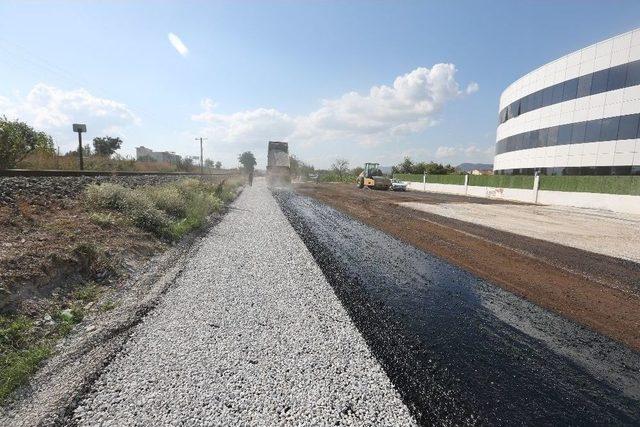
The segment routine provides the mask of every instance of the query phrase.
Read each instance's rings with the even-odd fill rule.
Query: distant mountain
[[[475,163],[463,163],[455,167],[456,170],[463,172],[470,172],[477,169],[478,170],[492,170],[493,168],[493,164]]]

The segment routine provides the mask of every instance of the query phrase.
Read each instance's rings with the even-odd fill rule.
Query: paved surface
[[[446,261],[409,245],[313,199],[289,192],[277,194],[283,210],[301,236],[372,349],[421,423],[425,425],[611,425],[638,424],[640,420],[640,354],[618,343],[501,289]]]
[[[396,238],[454,264],[482,279],[499,286],[540,306],[588,327],[640,351],[640,264],[635,262],[505,231],[483,225],[406,207],[399,204],[408,202],[432,205],[434,210],[443,204],[447,205],[469,203],[484,205],[489,209],[505,209],[527,207],[534,209],[532,205],[438,193],[412,192],[400,193],[357,189],[355,185],[321,184],[296,185],[296,191],[310,196]],[[628,245],[633,246],[638,239],[630,236]]]
[[[80,425],[110,424],[119,425],[412,425],[414,421],[381,367],[376,361],[312,257],[261,181],[257,179],[254,187],[245,190],[226,217],[206,238],[178,281],[168,292],[163,301],[136,329],[120,353],[106,369],[75,411],[74,418]]]
[[[567,207],[506,204],[496,204],[492,205],[466,202],[433,204],[414,202],[399,202],[401,206],[473,223],[521,235],[544,240],[614,257],[640,262],[640,239],[638,235],[640,228],[640,215],[622,214],[604,211]]]

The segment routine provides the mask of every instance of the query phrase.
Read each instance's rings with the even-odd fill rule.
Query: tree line
[[[15,168],[30,155],[35,154],[52,157],[56,155],[53,138],[45,132],[36,130],[26,123],[18,120],[9,120],[3,115],[0,119],[0,169],[8,169]],[[87,158],[96,156],[118,162],[135,163],[135,161],[122,157],[115,152],[121,148],[123,141],[120,137],[104,136],[94,138],[91,145],[87,144],[82,147],[83,155]],[[175,167],[178,171],[190,171],[195,170],[197,166],[192,158],[185,157],[176,162]],[[215,162],[210,159],[205,159],[204,166],[209,169],[221,169],[223,164],[219,161]],[[78,157],[78,148],[64,153],[64,157]],[[140,158],[139,161],[156,161],[152,158]]]
[[[431,161],[429,162],[420,162],[414,163],[408,155],[402,162],[392,167],[393,173],[406,174],[431,174],[440,175],[457,173],[456,169],[449,164],[445,165]]]

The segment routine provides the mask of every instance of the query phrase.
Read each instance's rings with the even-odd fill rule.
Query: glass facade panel
[[[628,64],[626,84],[627,87],[634,86],[640,84],[640,61],[635,61]]]
[[[593,120],[587,122],[586,130],[585,135],[585,142],[594,142],[599,140],[600,134],[601,124],[601,120]]]
[[[601,93],[606,91],[608,78],[609,69],[605,69],[594,73],[593,72],[591,89],[590,94],[596,94]]]
[[[602,122],[599,141],[608,141],[617,139],[618,128],[620,117],[614,117],[602,119]]]
[[[578,80],[577,97],[582,97],[590,95],[591,93],[592,74],[589,74],[579,77]]]
[[[548,137],[547,142],[548,140],[547,146],[553,146],[557,145],[557,140],[559,127],[557,126],[553,126],[555,127],[550,127],[548,131]]]
[[[640,114],[633,114],[620,117],[620,120],[617,139],[635,139],[637,136],[640,119]]]
[[[578,85],[578,81],[577,79],[573,79],[566,82],[565,81],[563,92],[563,101],[572,100],[576,98]]]
[[[546,87],[542,92],[542,105],[543,107],[547,106],[552,105],[553,93],[553,87]]]
[[[538,135],[538,142],[537,146],[540,147],[545,147],[547,146],[548,132],[548,128],[543,128],[545,129],[540,129]]]
[[[563,125],[559,126],[557,142],[558,145],[570,144],[571,142],[572,124],[565,124],[567,125]]]
[[[563,83],[559,83],[561,84],[554,85],[553,88],[552,103],[555,104],[561,102],[562,102],[563,90]]]
[[[577,122],[572,125],[572,131],[571,142],[574,143],[581,143],[585,141],[586,123],[587,122]]]
[[[620,89],[624,87],[626,82],[627,64],[623,64],[618,66],[613,67],[609,70],[607,86],[607,91]]]

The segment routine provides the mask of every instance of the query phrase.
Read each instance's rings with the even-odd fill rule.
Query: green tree
[[[37,131],[25,123],[17,120],[9,121],[4,115],[0,120],[0,169],[4,169],[13,168],[28,155],[37,151],[53,154],[54,152],[53,138],[44,132]]]
[[[432,162],[425,162],[413,163],[409,157],[405,157],[402,163],[393,166],[393,173],[416,174],[421,174],[425,173],[430,174],[451,174],[456,173],[455,168],[449,164],[445,165],[431,161]]]
[[[399,165],[399,169],[400,173],[410,174],[413,173],[417,173],[415,172],[414,171],[414,165],[411,159],[408,156],[404,158],[403,162]]]
[[[215,164],[215,169],[221,169],[222,167],[222,163],[220,161],[216,161]]]
[[[110,156],[115,153],[115,151],[121,148],[122,140],[117,137],[104,136],[106,137],[97,137],[93,139],[94,150],[97,155]]]
[[[205,159],[204,164],[204,166],[208,168],[212,168],[214,167],[214,163],[213,160],[209,159]]]
[[[248,151],[247,151],[241,154],[238,159],[241,164],[242,164],[246,172],[251,172],[255,169],[254,168],[257,163],[255,157],[252,152]]]

